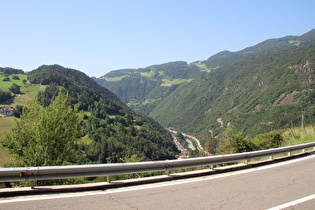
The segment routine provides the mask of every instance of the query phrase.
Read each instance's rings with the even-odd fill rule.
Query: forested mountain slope
[[[47,85],[46,89],[39,94],[39,100],[45,106],[49,105],[51,101],[58,92],[58,87],[62,86],[68,91],[71,98],[71,103],[79,105],[79,110],[83,111],[84,115],[84,120],[82,123],[86,137],[86,141],[80,145],[82,152],[77,158],[77,163],[95,162],[100,163],[119,162],[122,158],[129,157],[132,155],[136,155],[140,158],[147,160],[153,160],[170,159],[174,158],[177,151],[175,144],[172,141],[170,134],[154,120],[136,113],[124,104],[120,99],[107,89],[98,85],[95,81],[87,76],[83,73],[73,69],[68,69],[58,65],[49,66],[45,65],[29,73],[29,81],[32,83]]]
[[[314,99],[315,95],[314,89],[315,85],[315,46],[301,48],[265,51],[250,58],[243,58],[219,68],[215,71],[206,75],[202,78],[196,79],[192,83],[183,85],[175,90],[171,95],[163,100],[149,115],[165,126],[171,127],[198,135],[204,138],[209,136],[218,134],[226,128],[231,126],[247,135],[253,135],[270,131],[271,130],[283,128],[292,124],[297,125],[301,123],[301,114],[305,122],[311,123],[315,123],[315,103]]]

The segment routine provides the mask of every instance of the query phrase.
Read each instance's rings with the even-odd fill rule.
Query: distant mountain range
[[[181,61],[151,66],[145,68],[117,70],[110,72],[102,77],[95,80],[100,84],[113,92],[132,108],[150,116],[166,127],[172,127],[180,131],[193,134],[202,139],[206,139],[211,136],[220,134],[228,127],[232,127],[237,130],[251,136],[292,125],[301,124],[301,115],[306,123],[314,123],[315,107],[314,101],[315,51],[315,29],[301,36],[289,36],[277,39],[271,39],[237,52],[224,51],[212,56],[205,61],[195,62],[191,64]]]

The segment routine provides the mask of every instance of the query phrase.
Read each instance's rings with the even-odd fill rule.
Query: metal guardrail
[[[230,163],[241,161],[246,161],[257,158],[269,156],[272,156],[283,153],[287,153],[290,155],[292,151],[301,150],[312,147],[315,149],[315,142],[266,150],[223,155],[202,157],[177,160],[153,161],[143,162],[125,163],[105,164],[83,165],[59,166],[37,167],[2,168],[0,168],[0,182],[5,182],[42,180],[63,179],[68,178],[91,177],[107,176],[109,182],[109,176],[116,175],[138,173],[144,172],[165,171],[167,175],[169,175],[169,171],[175,169],[191,168],[201,166],[212,166],[217,164]]]

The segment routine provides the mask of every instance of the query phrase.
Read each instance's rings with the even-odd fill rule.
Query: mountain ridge
[[[280,38],[276,38],[268,39],[257,44],[253,46],[247,47],[241,50],[234,52],[227,51],[222,51],[210,57],[202,62],[209,68],[215,68],[219,66],[223,66],[229,64],[245,57],[251,58],[258,54],[263,52],[272,50],[291,49],[297,49],[301,47],[309,46],[315,44],[314,38],[315,36],[315,29],[303,34],[299,36],[287,36]],[[228,58],[227,56],[232,56]]]

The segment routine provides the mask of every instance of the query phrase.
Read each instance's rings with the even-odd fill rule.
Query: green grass
[[[140,103],[140,102],[134,100],[127,103],[128,106],[133,106],[144,105],[153,103],[157,101],[162,100],[161,98],[156,98],[158,99],[147,99],[144,101]]]
[[[11,129],[15,124],[15,122],[14,117],[0,117],[0,140],[3,137],[5,132],[9,132]],[[11,163],[12,163],[12,157],[0,144],[0,165]]]
[[[85,145],[90,145],[91,144],[93,140],[87,135],[83,137],[80,141],[80,143],[87,144]]]
[[[289,43],[295,46],[299,46],[300,45],[300,41],[290,40]]]
[[[0,166],[5,164],[9,164],[14,162],[13,159],[13,158],[4,148],[3,149],[1,145],[0,147]]]
[[[164,71],[158,71],[158,73],[160,76],[164,76],[164,74],[165,76]]]
[[[32,99],[36,97],[39,91],[41,91],[45,90],[46,86],[44,85],[28,84],[24,86],[21,86],[21,92],[25,94],[31,98],[32,98]]]
[[[205,71],[209,72],[210,71],[205,64],[197,64],[198,68],[199,66],[200,71]]]
[[[140,76],[147,77],[153,77],[156,73],[156,71],[150,71],[148,72],[140,72]],[[163,71],[159,71],[157,72],[159,76],[164,76],[165,75]]]
[[[47,87],[46,86],[33,84],[28,84],[30,83],[23,84],[23,79],[27,79],[27,75],[21,74],[17,74],[17,76],[21,79],[17,80],[12,80],[13,75],[9,75],[10,81],[2,81],[4,77],[1,73],[0,75],[0,89],[5,91],[9,91],[9,89],[13,83],[14,83],[20,86],[20,90],[22,94],[17,95],[13,100],[10,100],[4,103],[0,104],[0,106],[11,106],[15,107],[17,105],[23,105],[23,106],[27,105],[27,102],[36,97],[39,91],[43,90]]]
[[[149,71],[151,72],[140,72],[140,75],[144,77],[153,77],[154,73],[155,72]]]
[[[172,79],[174,80],[166,79],[162,79],[163,83],[162,82],[161,86],[170,86],[183,83],[184,82],[190,82],[194,79]]]
[[[199,67],[200,71],[210,72],[217,69],[218,68],[206,68],[208,67],[204,64],[195,64]]]
[[[309,126],[308,126],[304,128],[298,127],[296,127],[292,129],[288,129],[285,133],[284,135],[285,141],[285,146],[294,145],[312,142],[315,141],[315,127]]]
[[[27,75],[22,74],[18,74],[15,76],[17,76],[21,79],[17,80],[14,80],[12,79],[13,75],[9,75],[10,81],[1,81],[5,78],[4,77],[1,73],[0,75],[0,88],[6,91],[8,91],[10,86],[14,83],[22,87],[23,85],[24,87],[23,80],[26,79],[27,81]]]
[[[11,129],[15,124],[15,117],[11,116],[13,117],[0,117],[0,138],[3,137],[3,133],[5,132],[9,132]]]

